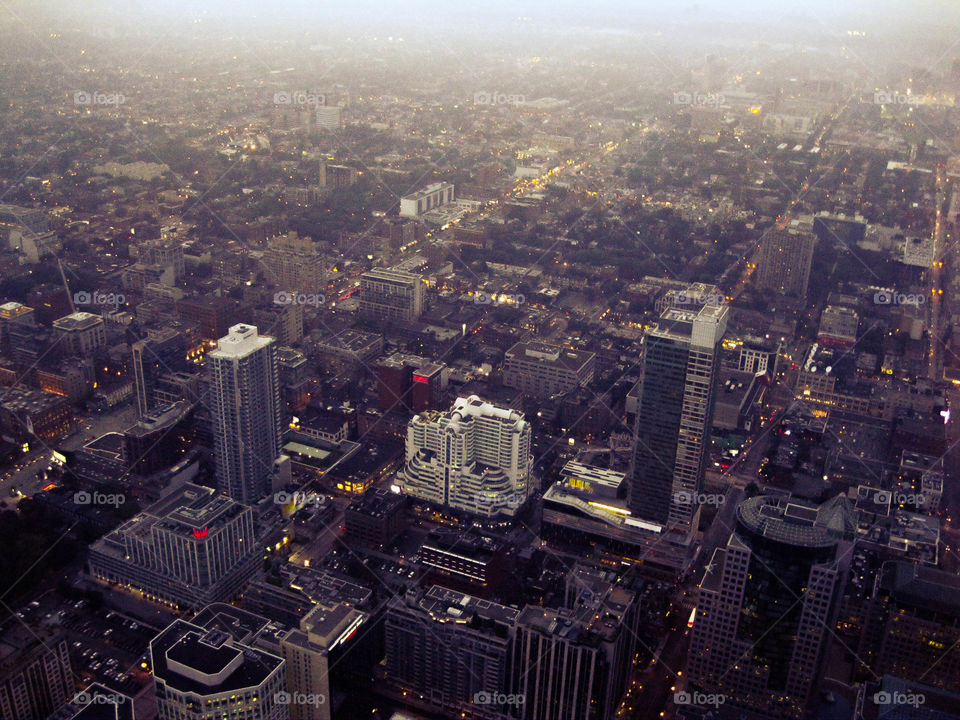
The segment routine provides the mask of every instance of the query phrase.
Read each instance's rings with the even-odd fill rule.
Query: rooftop
[[[273,343],[273,338],[268,336],[260,336],[256,327],[251,325],[238,324],[231,327],[227,335],[219,339],[217,348],[209,354],[211,358],[229,359],[245,357]]]
[[[842,537],[851,537],[856,531],[856,516],[850,501],[842,494],[818,506],[805,501],[775,496],[762,495],[742,501],[737,510],[737,520],[753,533],[774,541],[799,547],[826,547],[836,544]]]
[[[53,326],[58,329],[64,331],[76,331],[85,330],[94,327],[99,324],[103,324],[103,320],[100,316],[81,311],[78,311],[54,321]]]

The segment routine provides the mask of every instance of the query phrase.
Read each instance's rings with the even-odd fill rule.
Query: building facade
[[[222,492],[239,502],[250,504],[258,501],[268,494],[275,461],[280,453],[280,430],[281,412],[276,345],[272,337],[260,336],[256,327],[247,325],[235,325],[208,356],[210,372],[210,396],[217,483]]]
[[[827,634],[834,621],[845,567],[840,547],[856,534],[856,514],[844,495],[817,506],[780,497],[760,496],[745,500],[737,509],[735,530],[725,547],[716,549],[701,585],[689,655],[689,680],[697,690],[725,695],[728,704],[770,718],[800,718],[820,677]]]
[[[634,518],[655,523],[672,533],[687,537],[697,531],[701,506],[696,501],[702,492],[719,367],[719,346],[727,325],[728,307],[715,305],[703,305],[697,310],[682,310],[676,307],[665,310],[656,326],[649,330],[644,339],[641,376],[636,389],[637,411],[634,432],[634,449],[629,475],[628,506]]]
[[[0,717],[21,720],[43,720],[72,697],[74,686],[67,639],[64,635],[41,637],[23,625],[4,631],[3,641],[0,645]]]
[[[419,318],[423,311],[424,291],[421,276],[406,272],[386,269],[375,269],[361,275],[359,310],[360,316],[367,321],[378,323],[391,322],[412,322]]]
[[[107,583],[118,583],[142,594],[148,599],[176,607],[194,608],[210,603],[233,598],[254,573],[261,558],[254,530],[252,509],[208,488],[188,483],[147,510],[135,516],[90,546],[88,565],[92,578]]]
[[[775,228],[767,233],[761,242],[760,256],[757,265],[757,281],[759,288],[799,298],[806,296],[816,237],[813,233],[787,228]]]
[[[408,424],[405,467],[398,475],[398,483],[403,493],[428,502],[489,517],[500,515],[513,516],[533,492],[531,442],[531,427],[521,413],[489,404],[474,395],[457,399],[449,411],[443,413],[429,412],[416,415]]]
[[[595,367],[595,354],[537,342],[518,342],[505,355],[503,374],[503,384],[507,387],[514,388],[531,395],[539,397],[548,397],[571,391],[592,381],[594,377]]]
[[[416,192],[401,198],[400,217],[417,217],[440,206],[455,201],[455,185],[445,182],[431,184]]]
[[[276,653],[265,649],[259,637],[268,621],[252,613],[226,605],[218,604],[207,608],[191,620],[177,619],[151,641],[149,649],[151,667],[155,681],[156,702],[159,720],[222,720],[227,717],[248,720],[289,720],[292,697],[285,691],[285,660]]]

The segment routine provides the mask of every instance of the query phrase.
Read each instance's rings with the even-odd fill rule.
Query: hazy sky
[[[959,16],[957,0],[784,0],[702,0],[671,2],[647,0],[592,0],[588,2],[560,0],[351,0],[347,2],[327,0],[191,0],[54,0],[45,3],[33,0],[15,0],[7,5],[15,12],[37,11],[45,6],[70,15],[81,14],[91,19],[99,17],[105,22],[132,11],[162,17],[255,18],[271,23],[284,18],[299,18],[320,21],[329,18],[376,24],[394,22],[422,24],[427,27],[464,17],[486,19],[493,25],[523,16],[543,22],[576,20],[585,24],[605,24],[613,20],[629,20],[642,18],[774,22],[785,15],[797,17],[808,16],[818,22],[861,22],[866,25],[881,23],[892,28],[917,23],[956,24]]]

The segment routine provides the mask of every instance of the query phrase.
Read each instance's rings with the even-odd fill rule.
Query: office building
[[[408,423],[405,464],[397,479],[403,493],[424,501],[489,517],[500,515],[513,516],[533,492],[531,441],[531,428],[521,413],[485,402],[476,395],[455,400],[450,410],[442,413],[434,411],[418,414]]]
[[[0,399],[0,431],[22,441],[28,441],[34,437],[49,441],[59,436],[68,434],[74,428],[74,418],[70,399],[60,395],[15,385],[4,390]]]
[[[587,384],[594,379],[595,365],[595,353],[571,350],[567,348],[538,342],[518,342],[506,352],[503,371],[503,386],[517,389],[527,394],[539,397],[549,397],[570,391]]]
[[[672,576],[683,570],[688,562],[688,552],[686,546],[673,547],[670,540],[663,534],[662,526],[634,516],[628,507],[626,498],[628,482],[624,473],[569,460],[560,472],[560,479],[544,491],[542,513],[542,536],[551,543],[568,550],[577,551],[587,545],[601,547],[621,558],[664,572]]]
[[[79,692],[52,714],[48,716],[46,720],[136,720],[136,715],[133,697],[117,691],[99,683],[94,682]]]
[[[830,347],[845,348],[853,346],[856,342],[859,325],[859,316],[854,309],[842,306],[827,305],[822,312],[817,339],[819,343]]]
[[[383,489],[372,489],[353,502],[344,510],[344,522],[347,541],[352,544],[360,544],[375,548],[387,547],[399,534],[405,525],[404,510],[405,503],[403,496]]]
[[[569,602],[567,607],[555,609],[529,605],[520,612],[516,621],[515,637],[511,647],[510,678],[507,695],[524,696],[520,712],[524,720],[592,720],[596,718],[614,718],[627,685],[632,659],[637,651],[638,611],[635,593],[602,577],[591,583],[581,568],[573,568],[567,579]]]
[[[281,652],[286,664],[286,687],[291,698],[310,697],[318,700],[314,703],[290,703],[290,720],[330,720],[332,700],[330,682],[331,667],[340,663],[350,646],[349,641],[356,635],[367,618],[367,614],[344,602],[318,603],[300,620],[299,627],[289,631],[281,640]]]
[[[150,663],[154,677],[158,720],[222,720],[227,717],[247,720],[288,720],[291,701],[285,690],[285,660],[276,653],[264,648],[276,644],[264,636],[272,632],[266,619],[235,607],[219,603],[208,607],[191,620],[177,619],[152,640],[149,647]]]
[[[181,282],[185,274],[184,257],[184,249],[182,243],[170,237],[163,237],[144,243],[138,249],[138,259],[141,264],[161,269],[162,273],[160,280],[161,284],[169,286],[176,286]]]
[[[106,346],[106,337],[103,317],[86,312],[78,311],[54,321],[53,326],[55,333],[55,339],[59,347],[65,354],[87,356],[92,354],[99,349]]]
[[[18,302],[10,301],[0,305],[0,352],[7,353],[16,346],[17,341],[21,340],[30,332],[36,329],[36,319],[34,310]]]
[[[359,174],[357,170],[351,167],[342,165],[338,165],[325,162],[321,162],[319,170],[319,187],[327,189],[342,189],[350,186],[354,184]]]
[[[760,289],[803,299],[806,295],[816,238],[812,233],[794,229],[777,227],[771,230],[761,240],[759,259],[757,265],[757,284]]]
[[[0,354],[7,356],[13,360],[17,369],[22,372],[34,367],[42,351],[40,339],[37,332],[37,313],[31,308],[16,302],[11,301],[0,305]]]
[[[187,483],[143,512],[130,519],[92,545],[89,554],[90,575],[103,583],[118,583],[152,600],[178,607],[194,608],[213,602],[230,600],[238,593],[257,568],[262,556],[254,532],[252,509],[208,488]]]
[[[386,269],[374,269],[361,275],[359,314],[365,320],[376,323],[395,322],[411,322],[417,320],[423,311],[424,288],[421,276],[406,272]]]
[[[139,476],[145,476],[168,468],[176,464],[192,446],[195,437],[193,417],[194,413],[194,405],[185,401],[180,401],[170,404],[157,406],[150,412],[141,416],[137,422],[123,432],[122,460],[132,473]]]
[[[610,573],[576,567],[568,575],[564,607],[552,608],[530,605],[519,610],[441,586],[392,598],[387,604],[384,624],[386,640],[385,679],[393,688],[418,696],[421,702],[453,717],[465,712],[467,717],[584,720],[614,717],[626,687],[632,660],[637,650],[639,611],[636,593]]]
[[[960,577],[953,573],[904,561],[891,561],[884,564],[874,581],[874,591],[867,605],[859,651],[877,673],[915,679],[922,678],[924,683],[944,690],[955,690],[960,672]]]
[[[716,549],[700,586],[696,617],[689,653],[689,678],[693,687],[704,692],[724,694],[728,706],[766,718],[800,718],[820,678],[827,634],[833,625],[849,552],[842,551],[856,535],[856,513],[847,497],[840,495],[819,506],[778,496],[758,496],[744,501],[737,509],[735,530],[725,547]]]
[[[446,579],[484,586],[497,583],[503,578],[507,547],[496,539],[481,534],[473,530],[463,531],[451,528],[434,528],[419,549],[420,564],[432,569]]]
[[[395,596],[388,601],[384,621],[386,653],[385,664],[386,682],[398,690],[410,692],[423,698],[423,702],[446,712],[448,717],[475,710],[474,699],[477,694],[504,695],[508,682],[510,647],[518,610],[436,585],[417,595]]]
[[[281,415],[276,342],[269,336],[260,336],[256,327],[242,324],[231,327],[229,334],[219,340],[217,349],[208,354],[210,374],[210,398],[217,483],[222,492],[239,502],[252,505],[268,494],[275,461],[280,453],[280,427]]]
[[[776,375],[781,343],[767,337],[763,338],[747,335],[741,340],[733,341],[734,345],[738,350],[736,355],[737,359],[736,369],[756,375],[765,374],[772,378]]]
[[[413,193],[402,197],[399,214],[403,217],[416,218],[433,209],[454,201],[455,187],[452,183],[440,182],[431,184]]]
[[[416,413],[439,408],[443,392],[447,386],[448,370],[445,364],[432,362],[426,358],[400,353],[395,353],[373,364],[373,371],[377,381],[378,401],[380,409],[388,411]]]
[[[278,235],[268,239],[268,247],[264,252],[261,262],[265,270],[265,280],[271,285],[283,291],[316,295],[322,295],[325,290],[324,260],[322,254],[316,250],[313,240],[308,237],[299,237],[295,231],[291,231],[285,235]]]
[[[644,337],[640,363],[641,377],[636,390],[637,404],[632,462],[629,474],[628,506],[634,519],[648,521],[677,536],[689,538],[697,530],[700,512],[698,498],[702,493],[718,373],[719,346],[727,324],[728,307],[715,305],[703,305],[695,309],[668,308]]]
[[[236,322],[238,313],[237,302],[228,297],[207,295],[187,296],[176,302],[176,309],[179,319],[186,324],[199,326],[201,339],[212,341],[225,335],[231,325]]]
[[[50,634],[45,631],[33,631],[21,622],[6,626],[0,636],[0,717],[21,720],[43,720],[73,696],[74,681],[66,635]]]
[[[160,378],[166,374],[186,370],[187,340],[185,334],[174,328],[167,327],[155,332],[148,332],[148,337],[131,345],[134,380],[136,392],[138,413],[145,416],[159,404],[157,397],[157,389]],[[198,398],[189,398],[192,402]]]

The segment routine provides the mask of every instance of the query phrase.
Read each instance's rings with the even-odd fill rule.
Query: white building
[[[431,184],[416,192],[401,198],[401,204],[399,213],[401,217],[418,217],[431,210],[447,203],[453,202],[455,198],[455,185],[445,182]]]
[[[88,562],[91,577],[105,583],[117,583],[148,599],[181,608],[198,607],[211,602],[232,599],[249,580],[262,556],[257,551],[252,510],[206,487],[187,483],[91,545]]]
[[[406,494],[425,501],[484,516],[514,515],[533,492],[531,444],[531,427],[521,413],[485,402],[476,395],[458,398],[448,412],[429,412],[416,415],[408,424],[405,465],[398,477],[400,488]]]
[[[269,493],[269,479],[273,471],[274,463],[280,453],[280,405],[277,352],[273,337],[259,335],[256,326],[239,324],[230,328],[229,334],[219,340],[217,349],[208,354],[210,373],[210,397],[217,481],[221,491],[241,503],[253,504]]]
[[[273,645],[267,636],[271,630],[265,618],[224,604],[215,604],[207,608],[190,621],[178,618],[150,642],[150,658],[156,686],[156,702],[159,720],[221,720],[225,718],[242,718],[246,720],[287,720],[293,699],[285,690],[285,660],[266,648]]]
[[[58,344],[65,352],[75,355],[88,355],[106,345],[105,327],[103,319],[99,316],[88,312],[78,311],[54,321],[53,325]]]

